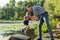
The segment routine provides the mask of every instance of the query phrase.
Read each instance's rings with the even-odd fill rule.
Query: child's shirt
[[[28,16],[24,16],[24,20],[25,20],[29,21],[29,17]]]

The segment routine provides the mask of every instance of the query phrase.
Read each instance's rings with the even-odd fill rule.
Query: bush
[[[58,20],[58,19],[54,20],[50,20],[49,23],[51,28],[54,29],[56,25],[57,24],[53,24],[59,21]],[[42,28],[42,34],[48,32],[48,30],[45,22],[44,21]],[[39,24],[37,22],[35,26],[37,27],[35,31],[36,34],[38,34],[38,26]]]

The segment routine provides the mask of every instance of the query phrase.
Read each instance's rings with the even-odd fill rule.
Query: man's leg
[[[38,34],[39,38],[38,36],[37,40],[42,40],[42,25],[44,21],[42,18],[44,17],[42,17],[41,16],[39,25],[38,29],[39,35]]]
[[[50,33],[51,40],[54,40],[54,38],[50,27],[48,17],[48,13],[45,14],[45,19],[47,26],[48,29]]]

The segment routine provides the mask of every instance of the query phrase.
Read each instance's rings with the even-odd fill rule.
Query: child
[[[29,29],[29,21],[31,18],[31,17],[29,12],[26,12],[26,15],[24,17],[24,21],[23,22],[24,26],[22,30],[22,33],[23,31],[26,35],[27,33],[27,32]]]

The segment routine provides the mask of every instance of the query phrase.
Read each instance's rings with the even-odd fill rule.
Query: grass
[[[0,27],[0,30],[5,31],[6,30],[10,30],[15,31],[12,33],[16,33],[20,31],[21,28],[22,30],[23,25],[24,27],[23,23],[15,23],[11,24],[11,22],[9,26],[8,24]],[[37,35],[38,35],[38,29],[39,21],[33,21],[29,23],[30,27],[30,29],[35,29],[34,33]],[[46,26],[45,23],[44,23],[42,27],[42,32],[43,30],[42,34],[43,33],[48,31]],[[51,25],[54,23],[50,24]],[[50,23],[51,23],[51,22],[50,21]],[[51,28],[52,28],[52,27],[51,26]],[[5,33],[5,35],[6,35],[6,34]],[[9,35],[9,34],[8,33],[8,35]]]

